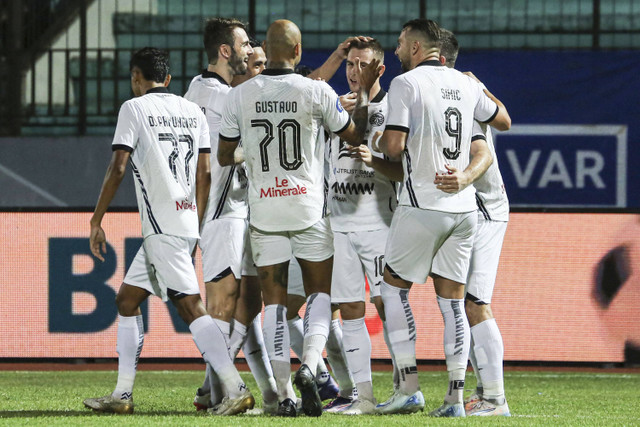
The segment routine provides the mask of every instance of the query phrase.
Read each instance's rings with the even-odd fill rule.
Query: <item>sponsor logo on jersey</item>
[[[181,202],[176,201],[176,211],[183,210],[187,210],[196,211],[197,209],[196,203],[193,203],[185,199]]]
[[[339,98],[336,101],[336,107],[337,109],[340,113],[344,111],[344,109],[341,104]]]
[[[376,112],[370,116],[369,119],[369,123],[372,125],[377,126],[381,126],[384,122],[385,118],[382,112]]]
[[[266,188],[260,188],[260,198],[264,198],[285,197],[291,196],[302,195],[307,194],[307,188],[304,186],[297,185],[294,187],[290,187],[289,179],[284,179],[280,180],[277,176],[275,179],[275,186]]]
[[[348,195],[373,194],[375,183],[350,183],[334,182],[331,187],[332,191],[336,194],[350,194]]]

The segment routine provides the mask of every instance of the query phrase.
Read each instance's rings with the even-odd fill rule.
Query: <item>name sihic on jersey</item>
[[[255,103],[255,107],[256,113],[297,113],[297,101],[260,101]]]
[[[352,194],[356,195],[363,194],[371,194],[374,190],[374,183],[364,183],[366,184],[358,183],[342,183],[334,182],[331,187],[332,191],[336,194]]]
[[[449,100],[454,100],[458,101],[461,100],[460,94],[460,90],[456,89],[451,89],[441,88],[441,91],[442,99]]]
[[[148,116],[148,122],[151,127],[158,126],[178,128],[195,128],[198,126],[199,122],[197,117],[187,117],[165,116]]]

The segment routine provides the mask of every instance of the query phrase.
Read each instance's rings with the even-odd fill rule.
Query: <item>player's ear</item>
[[[384,73],[386,69],[385,65],[384,64],[380,64],[380,69],[379,76],[382,76]]]
[[[296,59],[301,57],[301,43],[297,43],[294,47],[294,51]]]
[[[439,62],[443,65],[447,64],[446,63],[446,59],[441,53],[439,57]]]
[[[171,75],[169,74],[167,74],[167,75],[164,82],[164,87],[168,87],[170,83],[171,79]]]
[[[230,46],[226,44],[221,44],[219,49],[218,56],[227,59],[229,59],[231,55],[231,46]]]

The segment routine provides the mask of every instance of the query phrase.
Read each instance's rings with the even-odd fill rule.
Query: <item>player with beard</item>
[[[244,352],[263,395],[264,406],[267,412],[275,412],[277,401],[274,381],[260,345],[263,341],[258,316],[261,310],[261,299],[254,297],[259,288],[255,279],[256,273],[250,254],[245,252],[247,232],[246,173],[243,164],[222,168],[214,157],[211,163],[212,181],[209,202],[206,209],[200,244],[202,252],[203,272],[207,297],[207,311],[214,319],[227,339],[230,355],[233,360],[246,341],[251,348]],[[185,97],[199,105],[205,114],[209,127],[212,150],[216,153],[221,114],[233,77],[247,74],[248,64],[254,52],[242,23],[236,19],[214,18],[206,22],[204,33],[204,45],[209,62],[206,70],[192,80]],[[194,404],[198,410],[210,408],[212,413],[216,413],[216,407],[227,394],[209,365],[203,384],[198,390],[194,399]],[[235,307],[239,294],[242,303]],[[251,326],[257,321],[257,326]]]
[[[486,141],[479,139],[471,142],[474,120],[492,124],[503,130],[510,128],[510,120],[506,111],[485,95],[475,81],[459,72],[445,67],[439,62],[441,37],[440,27],[433,20],[417,19],[405,23],[398,39],[396,54],[405,73],[392,80],[389,92],[389,113],[384,133],[379,142],[380,150],[391,157],[402,156],[404,181],[398,208],[393,218],[385,251],[386,264],[381,289],[391,347],[401,376],[399,387],[388,401],[378,406],[380,413],[406,413],[424,410],[424,400],[418,381],[415,347],[416,327],[409,301],[408,294],[413,283],[425,283],[429,275],[433,277],[437,301],[444,320],[444,346],[449,382],[443,405],[429,414],[438,417],[465,417],[462,396],[470,342],[469,324],[463,310],[464,291],[477,219],[474,188],[470,184],[483,174],[493,161]],[[438,258],[438,271],[432,269],[434,258]]]

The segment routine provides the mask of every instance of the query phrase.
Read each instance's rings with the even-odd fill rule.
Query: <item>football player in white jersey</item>
[[[386,314],[388,332],[396,363],[401,375],[399,387],[388,401],[378,406],[380,413],[401,413],[418,411],[424,409],[424,398],[419,389],[415,350],[416,328],[407,294],[413,283],[425,283],[429,274],[433,276],[438,302],[444,321],[444,349],[449,377],[449,385],[444,404],[429,414],[433,416],[465,416],[462,397],[470,340],[468,323],[463,310],[464,292],[476,223],[474,188],[469,185],[483,173],[492,162],[491,154],[484,140],[470,141],[474,120],[491,123],[504,130],[511,124],[505,111],[484,95],[477,83],[465,75],[440,64],[440,27],[432,20],[419,19],[406,22],[398,39],[396,54],[405,73],[392,80],[389,92],[389,112],[384,133],[379,142],[380,150],[391,157],[403,156],[404,184],[398,207],[393,217],[385,252],[386,264],[381,292]],[[431,270],[434,257],[442,258],[441,269],[437,274]],[[366,81],[369,77],[365,69],[363,77]]]
[[[234,359],[242,347],[248,342],[245,355],[263,395],[264,408],[268,412],[275,412],[277,405],[275,386],[264,348],[259,316],[262,306],[260,290],[248,245],[248,233],[247,182],[244,164],[221,167],[215,158],[211,161],[212,183],[200,243],[202,254],[208,313],[212,316],[228,340],[230,356]],[[207,21],[204,32],[204,46],[208,56],[209,63],[206,70],[192,80],[185,98],[198,104],[205,113],[209,126],[212,149],[216,153],[222,109],[233,80],[237,76],[254,75],[264,67],[251,63],[251,73],[248,73],[248,64],[254,60],[255,53],[242,23],[238,20],[225,18],[214,18]],[[208,366],[203,386],[197,390],[193,403],[198,410],[213,408],[224,398],[218,379]]]
[[[369,282],[370,297],[385,319],[379,289],[384,267],[384,248],[391,219],[397,203],[395,183],[351,155],[352,146],[333,134],[328,147],[330,160],[329,177],[328,209],[331,213],[330,221],[334,236],[335,255],[332,279],[332,302],[339,304],[343,325],[343,341],[348,364],[358,391],[358,398],[339,413],[349,415],[371,414],[376,412],[376,405],[371,382],[371,343],[365,323],[365,274]],[[361,67],[368,65],[374,58],[383,63],[384,51],[378,41],[355,41],[350,44],[346,61],[346,75],[351,93],[355,95],[360,88],[356,67],[356,57]],[[387,112],[386,92],[382,89],[378,77],[370,91],[369,115],[365,146],[377,130],[382,130]],[[383,159],[381,154],[376,154],[377,158]]]
[[[501,334],[491,309],[491,301],[503,242],[509,218],[509,203],[498,164],[493,141],[491,128],[485,124],[475,121],[472,139],[485,139],[493,156],[493,163],[483,175],[472,184],[476,190],[476,199],[478,210],[478,225],[474,239],[465,298],[465,310],[469,321],[471,336],[470,359],[477,378],[477,390],[464,402],[467,415],[489,416],[494,415],[511,416],[504,392],[503,363],[504,346]],[[454,34],[444,28],[442,32],[441,62],[448,67],[453,68],[457,58],[459,46]],[[505,106],[478,81],[486,95],[503,108]],[[437,258],[432,269],[437,273]],[[476,78],[470,73],[464,73],[471,77]]]
[[[144,48],[134,53],[130,63],[132,91],[136,97],[122,104],[112,145],[113,154],[91,222],[90,245],[93,255],[103,261],[102,253],[106,251],[106,238],[101,221],[123,178],[127,161],[131,165],[135,180],[137,200],[142,222],[143,244],[134,259],[117,294],[118,318],[117,348],[119,356],[118,382],[113,393],[104,397],[84,399],[85,406],[99,412],[132,413],[134,409],[132,393],[137,363],[142,347],[144,336],[140,304],[152,294],[173,302],[183,320],[188,324],[196,344],[208,364],[212,366],[224,385],[229,397],[220,405],[219,414],[232,415],[253,408],[254,399],[237,372],[226,349],[225,339],[217,325],[207,313],[200,297],[198,282],[191,257],[198,239],[210,185],[210,151],[209,132],[205,117],[197,105],[168,92],[166,87],[169,83],[168,53],[152,48]]]
[[[249,181],[250,231],[252,251],[263,293],[265,308],[264,334],[281,401],[278,410],[279,415],[295,416],[294,396],[290,384],[289,337],[286,320],[287,270],[290,257],[295,255],[301,266],[304,284],[308,297],[305,318],[305,335],[302,365],[296,374],[295,383],[301,393],[303,410],[307,415],[318,416],[322,414],[322,405],[314,378],[317,362],[326,343],[331,316],[330,297],[333,250],[332,238],[327,218],[323,218],[324,192],[324,144],[317,141],[320,127],[327,127],[354,145],[362,144],[367,118],[368,91],[372,85],[366,86],[359,92],[359,102],[351,119],[341,106],[337,95],[326,83],[305,78],[293,72],[301,57],[301,33],[292,21],[279,20],[270,25],[264,45],[268,63],[262,74],[235,88],[230,92],[224,109],[218,149],[218,159],[221,165],[231,165],[245,159]],[[375,60],[367,67],[379,72],[379,62]],[[236,151],[241,137],[244,143],[242,156]]]

